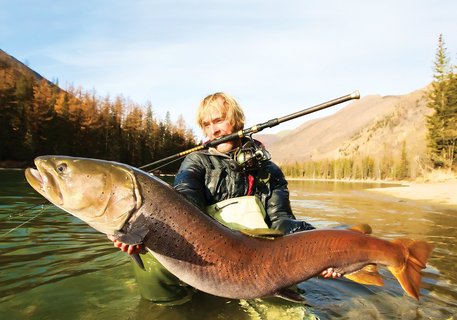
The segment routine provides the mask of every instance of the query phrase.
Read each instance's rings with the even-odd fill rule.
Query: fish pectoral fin
[[[117,231],[114,235],[115,238],[123,243],[130,245],[133,245],[142,244],[145,237],[145,233],[136,233],[134,232],[124,233],[120,231]]]
[[[347,229],[356,232],[358,232],[364,234],[372,234],[372,229],[370,225],[366,224],[358,224],[360,225],[356,225],[349,228]]]
[[[274,296],[280,298],[290,301],[310,306],[306,301],[306,300],[302,295],[295,291],[289,288],[284,288],[276,292]]]
[[[120,241],[127,244],[131,245],[142,244],[149,231],[148,227],[149,223],[146,217],[142,214],[136,216],[133,220],[131,219],[122,229],[115,232],[114,237]]]
[[[419,295],[421,280],[421,270],[425,268],[428,259],[433,249],[431,245],[424,241],[416,241],[408,239],[397,239],[392,242],[401,246],[404,253],[405,251],[405,262],[399,266],[387,266],[388,270],[395,276],[406,293],[417,300],[419,299]]]
[[[363,284],[370,285],[383,286],[384,282],[379,273],[375,264],[370,264],[355,272],[348,274],[344,275],[344,277],[358,283]]]
[[[282,231],[274,229],[262,228],[258,228],[254,229],[246,229],[238,230],[242,233],[249,236],[254,237],[270,239],[273,239],[279,237],[284,236],[284,233]]]

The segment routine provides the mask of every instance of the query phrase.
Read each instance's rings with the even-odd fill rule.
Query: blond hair
[[[209,95],[202,100],[197,110],[196,115],[196,120],[201,129],[204,131],[203,120],[209,109],[216,109],[221,113],[222,117],[226,119],[233,126],[235,131],[243,130],[245,119],[244,112],[234,98],[227,94],[220,92],[218,92],[213,94]],[[220,104],[219,99],[222,100],[222,104]]]

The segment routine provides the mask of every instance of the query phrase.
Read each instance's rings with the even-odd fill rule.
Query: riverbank
[[[372,180],[345,180],[312,179],[314,181],[332,181],[354,183],[382,183],[383,185],[392,184],[392,187],[383,187],[366,189],[366,191],[399,199],[408,200],[420,201],[432,203],[436,205],[441,205],[457,207],[457,175],[450,171],[435,170],[419,178],[415,181],[394,181]],[[287,180],[310,180],[310,179],[296,178],[288,177]]]
[[[449,179],[449,180],[434,182],[409,182],[405,183],[403,182],[401,186],[381,188],[366,189],[367,191],[391,196],[395,198],[430,202],[434,204],[450,206],[457,206],[457,179]]]
[[[448,173],[441,174],[441,176],[435,172],[434,172],[432,177],[423,178],[424,182],[417,181],[413,182],[398,181],[356,180],[340,180],[340,182],[349,182],[354,183],[361,182],[365,183],[369,182],[387,184],[396,184],[392,187],[387,187],[366,189],[367,191],[390,196],[395,198],[429,202],[440,205],[453,206],[457,207],[457,177]],[[25,161],[21,162],[15,161],[0,161],[0,168],[4,169],[21,168],[25,168],[31,165],[31,164]],[[309,180],[311,179],[295,178],[288,177],[287,180]],[[323,179],[321,181],[330,181],[331,180]],[[320,181],[319,179],[312,179],[314,180]]]

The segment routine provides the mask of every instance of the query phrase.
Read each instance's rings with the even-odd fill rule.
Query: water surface
[[[335,319],[451,319],[457,311],[457,275],[454,270],[457,260],[457,210],[413,201],[402,201],[369,193],[366,189],[380,185],[322,182],[290,181],[292,206],[298,218],[305,220],[320,228],[369,223],[375,235],[387,239],[406,237],[424,239],[435,245],[435,249],[422,279],[421,300],[417,302],[406,296],[398,283],[388,271],[380,269],[386,283],[384,287],[363,286],[346,280],[311,279],[298,285],[312,307],[305,307],[276,298],[242,301],[220,298],[199,292],[187,304],[171,307],[159,306],[141,298],[133,274],[129,258],[117,249],[102,235],[79,220],[49,204],[26,184],[21,170],[0,170],[0,313],[4,319],[245,319]],[[31,219],[21,227],[16,227]]]

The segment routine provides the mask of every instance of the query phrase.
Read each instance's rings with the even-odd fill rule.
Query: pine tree
[[[435,112],[427,118],[428,135],[428,143],[430,158],[435,167],[452,168],[456,161],[456,154],[455,150],[457,141],[456,117],[457,92],[456,77],[453,72],[442,35],[439,36],[435,62],[433,67],[434,72],[432,85],[432,89],[429,94],[428,99],[428,107],[432,108]]]
[[[53,127],[55,116],[55,111],[54,107],[56,99],[56,95],[55,92],[51,86],[46,80],[42,79],[33,87],[33,96],[32,107],[28,115],[30,121],[29,125],[32,138],[32,149],[35,155],[50,154],[54,152],[54,142],[53,142],[55,134]]]
[[[145,133],[145,145],[143,159],[145,163],[149,163],[159,159],[156,157],[159,142],[158,139],[158,134],[159,126],[156,120],[155,120],[151,102],[148,101],[146,105],[146,115],[144,121]]]
[[[143,114],[141,109],[137,106],[133,106],[132,110],[128,113],[124,122],[123,129],[128,157],[128,163],[138,166],[142,164],[142,160],[141,157],[142,153],[143,128]]]
[[[396,178],[400,180],[402,180],[408,177],[409,175],[409,165],[407,152],[406,147],[406,141],[403,141],[402,145],[400,161],[398,167],[396,171],[397,176]]]

